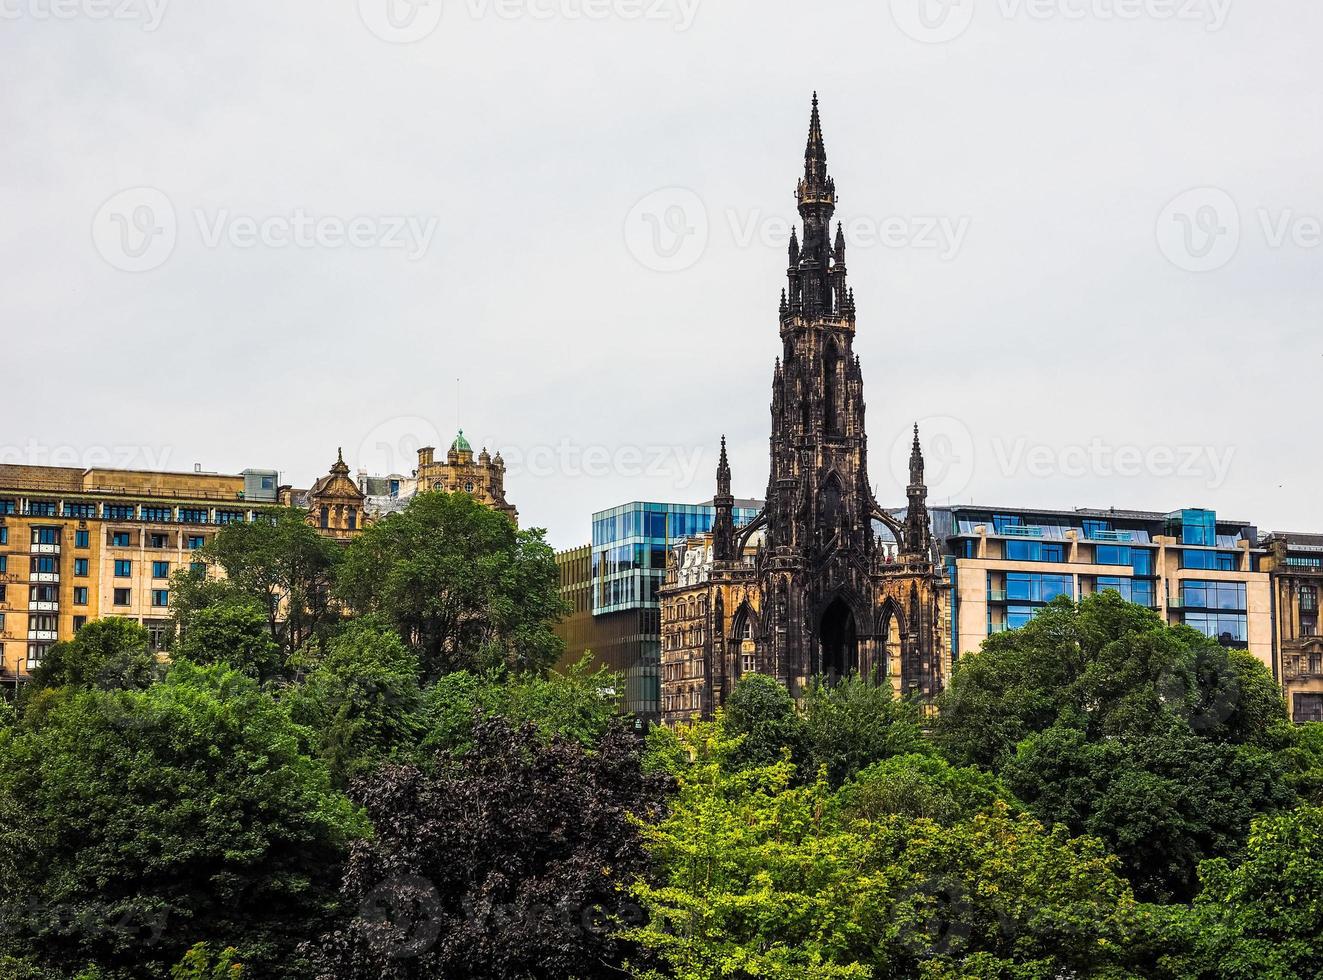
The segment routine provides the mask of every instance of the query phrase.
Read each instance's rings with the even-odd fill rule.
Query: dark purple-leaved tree
[[[575,742],[544,739],[533,726],[515,728],[500,718],[479,722],[471,749],[461,755],[440,758],[434,771],[390,765],[357,782],[350,793],[371,817],[376,836],[353,847],[340,896],[353,917],[310,946],[320,980],[481,980],[621,977],[620,962],[629,952],[613,934],[623,925],[637,925],[641,914],[630,902],[627,886],[647,865],[633,817],[656,819],[668,789],[668,780],[642,772],[640,744],[620,723],[612,727],[594,752]]]

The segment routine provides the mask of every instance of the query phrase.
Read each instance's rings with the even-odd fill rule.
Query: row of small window
[[[100,519],[115,521],[141,521],[151,523],[164,523],[207,524],[213,523],[212,511],[205,508],[182,508],[84,503],[58,503],[54,501],[29,501],[23,516],[89,520]],[[216,510],[214,516],[214,524],[222,526],[244,522],[249,518],[246,511]],[[0,514],[17,514],[16,500],[0,500]]]
[[[1005,599],[1010,602],[1048,603],[1060,596],[1074,598],[1073,576],[1064,574],[1008,573],[1005,577]],[[1153,608],[1155,602],[1154,583],[1150,580],[1115,577],[1097,577],[1096,592],[1116,591],[1127,601]],[[989,582],[990,596],[995,594],[991,587],[992,579],[990,575]]]
[[[132,577],[133,561],[125,559],[115,559],[114,564],[114,576],[118,578]],[[152,579],[168,579],[170,575],[170,561],[152,561]],[[86,561],[83,566],[86,567]]]
[[[121,548],[134,547],[133,540],[134,532],[124,531],[111,532],[111,547]],[[186,550],[199,550],[205,546],[206,538],[202,535],[187,535],[185,539]],[[170,547],[168,535],[154,534],[150,536],[150,549],[160,549]]]
[[[1150,576],[1154,574],[1154,552],[1149,549],[1120,545],[1107,545],[1099,544],[1094,547],[1094,564],[1116,566],[1130,566],[1136,576]],[[1066,558],[1066,544],[1031,540],[1007,540],[1005,544],[1005,560],[1062,563]]]
[[[1041,537],[1051,531],[1047,536],[1061,537],[1058,529],[1069,530],[1069,525],[1051,524],[1047,530],[1042,526],[1026,525],[1023,517],[1012,515],[994,515],[992,521],[995,533],[999,536],[1023,535],[1029,537]],[[1133,540],[1134,532],[1114,530],[1111,522],[1106,520],[1091,519],[1082,521],[1083,537],[1088,540],[1113,540],[1122,541]]]
[[[29,601],[33,604],[58,604],[59,600],[58,586],[49,585],[36,585],[29,588]],[[114,588],[112,599],[115,606],[127,606],[132,604],[132,590],[128,588]],[[72,590],[73,604],[77,606],[87,606],[90,600],[90,591],[88,587],[79,586]],[[153,606],[163,608],[169,606],[169,589],[152,589],[151,593]],[[5,601],[5,587],[0,584],[0,601]]]
[[[62,541],[60,528],[38,527],[31,530],[31,543],[35,545],[60,545]],[[112,531],[111,536],[111,546],[121,548],[134,547],[134,536],[136,532],[126,531]],[[151,534],[150,539],[150,547],[154,549],[170,548],[170,534]],[[184,540],[188,550],[198,550],[205,546],[207,538],[203,535],[187,535]],[[75,530],[75,549],[86,549],[90,548],[90,532],[86,530]],[[8,544],[8,527],[0,527],[0,545]]]

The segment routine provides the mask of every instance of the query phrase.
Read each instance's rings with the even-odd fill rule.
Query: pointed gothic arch
[[[905,620],[903,608],[894,598],[888,597],[884,601],[878,613],[875,632],[878,639],[878,655],[875,669],[876,679],[880,681],[884,678],[898,679],[902,662],[903,644],[901,625]]]
[[[729,648],[734,654],[734,675],[737,680],[747,674],[758,672],[757,644],[761,629],[761,624],[757,613],[746,599],[741,603],[732,617],[729,639]]]
[[[815,631],[818,642],[817,661],[815,674],[821,677],[830,685],[853,674],[858,674],[860,669],[859,619],[852,604],[839,592],[826,606],[819,615]]]

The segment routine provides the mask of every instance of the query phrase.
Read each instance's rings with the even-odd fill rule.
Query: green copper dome
[[[472,447],[465,437],[462,428],[458,434],[451,447],[451,452],[472,453]]]

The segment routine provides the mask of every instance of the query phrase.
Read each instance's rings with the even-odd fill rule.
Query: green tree
[[[150,638],[147,630],[134,621],[121,618],[110,618],[91,622],[83,626],[71,640],[55,644],[38,667],[33,670],[29,694],[56,687],[96,687],[111,689],[147,686],[159,672],[157,659],[151,650]]]
[[[1189,627],[1167,625],[1153,611],[1124,602],[1115,591],[1106,591],[1075,604],[1060,598],[1022,629],[990,637],[977,655],[963,656],[942,699],[935,729],[939,744],[951,761],[997,769],[1006,762],[1024,738],[1061,722],[1082,729],[1091,740],[1163,731],[1176,724],[1209,739],[1282,746],[1287,720],[1283,698],[1266,668],[1247,654],[1228,650]]]
[[[337,785],[347,786],[351,779],[389,759],[412,754],[423,725],[419,714],[421,699],[418,660],[393,631],[369,620],[354,623],[331,641],[325,654],[316,655],[303,682],[290,687],[286,696],[293,720],[312,729],[316,754],[325,761]]]
[[[597,745],[619,715],[621,678],[605,669],[592,670],[590,657],[586,656],[563,673],[553,672],[545,677],[534,675],[504,676],[500,674],[476,675],[461,671],[445,676],[425,691],[423,713],[425,732],[422,742],[423,757],[430,759],[437,751],[462,752],[471,748],[474,728],[482,717],[502,717],[516,725],[533,724],[545,739],[558,738],[572,740],[590,748]]]
[[[520,530],[500,513],[482,505],[466,494],[424,493],[415,497],[406,509],[370,526],[349,545],[340,577],[340,593],[359,614],[379,614],[395,625],[405,640],[418,652],[427,678],[433,679],[458,669],[482,671],[502,666],[517,671],[542,671],[555,662],[564,647],[552,627],[568,611],[559,593],[559,571],[542,531]]]
[[[716,724],[695,724],[673,733],[680,750],[679,793],[664,820],[643,830],[656,869],[634,892],[649,914],[648,923],[627,933],[659,962],[634,967],[636,977],[711,980],[728,977],[908,979],[920,975],[1015,977],[1027,980],[1120,976],[1127,965],[1136,912],[1134,899],[1098,840],[1072,839],[1063,827],[1050,832],[1026,814],[1013,814],[991,782],[975,789],[978,776],[927,770],[929,784],[947,792],[946,824],[906,811],[916,799],[904,759],[882,763],[869,779],[872,802],[896,800],[900,806],[865,807],[857,784],[834,795],[825,780],[798,786],[788,760],[754,768],[729,766],[739,749]],[[881,785],[895,775],[908,783],[893,790]],[[990,808],[969,813],[980,796],[991,800]]]
[[[72,970],[91,961],[119,978],[161,978],[196,941],[217,940],[234,947],[257,970],[296,978],[302,969],[291,953],[299,938],[325,918],[333,904],[339,865],[350,840],[368,829],[345,798],[332,790],[326,768],[299,751],[309,735],[291,722],[284,710],[247,678],[223,666],[204,668],[177,663],[163,680],[143,690],[74,690],[0,734],[0,814],[22,813],[22,823],[0,825],[0,853],[11,854],[11,871],[0,879],[0,906],[12,919],[0,925],[12,953],[31,954],[43,968]]]
[[[1263,817],[1255,822],[1242,861],[1235,865],[1223,859],[1208,861],[1199,870],[1204,885],[1192,908],[1166,909],[1170,930],[1166,945],[1182,951],[1162,956],[1164,975],[1183,980],[1317,980],[1323,976],[1323,808],[1304,807],[1287,814]]]
[[[938,744],[954,763],[980,765],[1002,774],[1009,788],[1042,820],[1099,837],[1122,858],[1122,867],[1140,895],[1150,901],[1187,900],[1195,893],[1199,861],[1237,855],[1255,815],[1293,806],[1299,787],[1309,782],[1307,757],[1287,721],[1281,693],[1266,668],[1247,654],[1228,650],[1186,626],[1169,626],[1150,610],[1131,605],[1109,590],[1076,604],[1059,599],[1023,629],[989,638],[982,652],[963,658],[943,699],[936,726]]]
[[[1044,821],[1067,825],[1073,832],[1100,837],[1121,858],[1122,866],[1140,896],[1151,901],[1189,901],[1197,889],[1197,869],[1204,858],[1237,856],[1256,815],[1292,806],[1296,798],[1289,786],[1283,758],[1268,750],[1200,739],[1184,729],[1091,742],[1077,729],[1058,727],[1027,739],[1003,772],[1008,787]]]
[[[768,676],[751,673],[737,683],[724,704],[720,723],[723,735],[734,742],[732,763],[738,766],[761,767],[777,763],[787,751],[791,760],[801,766],[808,761],[808,735],[804,721],[794,700],[784,686]]]
[[[181,962],[172,968],[170,975],[171,980],[240,980],[244,972],[242,965],[236,962],[237,950],[229,947],[214,955],[207,944],[199,943],[190,949]]]
[[[825,769],[829,783],[835,788],[874,763],[897,756],[930,753],[932,749],[920,726],[918,712],[914,705],[896,698],[890,683],[873,683],[857,677],[850,677],[832,685],[816,682],[808,692],[803,705],[804,732],[811,778],[820,768]]]
[[[947,827],[994,808],[1000,802],[1016,810],[1020,806],[1011,793],[995,776],[974,768],[958,768],[932,755],[917,754],[891,758],[865,769],[843,787],[839,795],[840,804],[852,815],[864,820],[876,820],[891,814],[927,819]]]
[[[197,563],[221,571],[223,578],[209,577],[194,569],[179,570],[172,579],[172,603],[180,633],[187,633],[194,613],[206,607],[227,604],[258,607],[264,612],[271,637],[288,656],[337,618],[338,611],[331,600],[336,571],[343,553],[340,545],[324,536],[308,523],[306,511],[292,507],[273,512],[268,519],[228,525],[204,548],[195,553]]]
[[[198,664],[224,663],[259,682],[277,677],[284,667],[281,648],[271,634],[266,613],[259,606],[224,602],[198,609],[189,614],[186,628],[175,644],[173,652],[176,658],[189,660]]]

